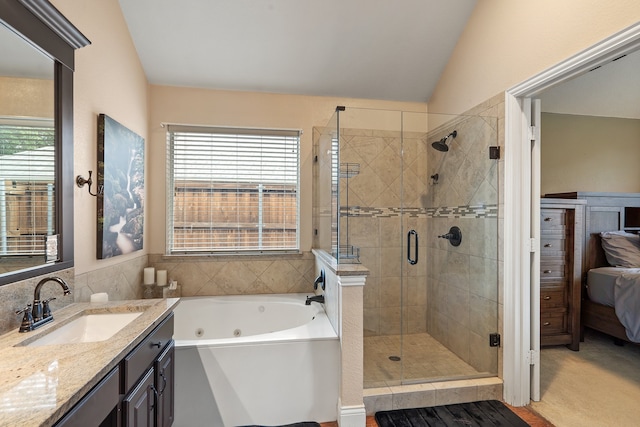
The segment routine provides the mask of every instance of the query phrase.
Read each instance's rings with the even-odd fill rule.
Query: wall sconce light
[[[86,179],[80,175],[79,174],[76,178],[76,185],[80,188],[81,188],[86,184],[88,184],[88,190],[89,194],[96,197],[101,196],[103,192],[103,188],[99,188],[97,193],[95,194],[91,192],[92,178],[92,171],[89,171],[89,177],[90,178]]]

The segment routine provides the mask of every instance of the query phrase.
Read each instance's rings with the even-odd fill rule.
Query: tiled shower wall
[[[413,267],[406,262],[406,232],[414,228],[420,236],[426,236],[426,223],[425,196],[427,188],[426,139],[424,134],[415,133],[342,128],[341,133],[340,162],[360,164],[360,173],[348,179],[340,179],[341,215],[341,244],[348,243],[359,248],[361,263],[370,270],[364,290],[364,336],[400,334],[403,326],[405,333],[426,332],[427,295],[426,274],[426,239],[419,240],[419,255],[422,259]],[[405,319],[401,324],[401,313]],[[404,308],[401,304],[404,295]],[[400,217],[401,207],[404,215]]]
[[[456,129],[458,137],[449,140],[451,149],[445,153],[429,150],[429,175],[439,174],[438,182],[429,186],[428,253],[428,333],[480,372],[498,373],[497,347],[489,347],[489,334],[498,331],[498,160],[489,160],[489,146],[498,146],[498,120],[494,114],[496,110],[489,108],[484,115],[462,117],[430,134],[430,140],[436,140]],[[458,226],[462,233],[462,244],[456,247],[451,245],[448,240],[433,237],[445,234],[453,226]]]
[[[480,371],[498,373],[498,350],[488,346],[488,333],[499,332],[498,282],[501,265],[498,259],[498,171],[498,160],[489,160],[489,146],[502,145],[499,141],[502,137],[498,126],[503,97],[497,96],[474,110],[471,115],[457,118],[426,135],[361,129],[341,129],[340,162],[360,164],[359,174],[349,178],[341,178],[341,244],[347,241],[360,249],[360,262],[371,271],[364,289],[364,336],[428,332],[464,360]],[[418,266],[409,266],[406,260],[406,232],[414,228],[420,237]],[[429,144],[456,129],[458,133],[448,153],[441,153],[431,148]],[[463,233],[463,244],[456,248],[437,236],[447,233],[452,225],[460,226]],[[403,141],[405,167],[403,172],[400,146]],[[439,173],[438,183],[434,185],[429,176]],[[405,214],[404,219],[400,217],[401,206]],[[348,213],[348,235],[345,227]]]

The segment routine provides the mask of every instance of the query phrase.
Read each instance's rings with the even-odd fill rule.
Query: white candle
[[[154,284],[155,280],[155,269],[152,267],[146,267],[148,268],[144,268],[144,284],[147,285]]]
[[[166,286],[167,282],[167,271],[165,270],[158,270],[157,273],[157,286],[164,287],[162,286]]]

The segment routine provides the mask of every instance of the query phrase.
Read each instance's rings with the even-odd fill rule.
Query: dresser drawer
[[[540,331],[541,335],[547,335],[558,334],[567,332],[567,315],[564,313],[545,313],[543,310],[540,317]]]
[[[540,220],[540,224],[541,230],[562,230],[566,229],[567,223],[567,218],[566,211],[562,209],[541,209],[540,212],[541,217]]]
[[[123,361],[124,371],[124,391],[129,390],[135,385],[139,378],[143,375],[166,346],[172,340],[174,325],[173,326],[174,316],[172,312],[168,317],[163,320],[141,343],[125,357]]]
[[[540,265],[540,280],[560,280],[565,278],[567,274],[567,265],[562,257],[553,258],[545,257],[541,258]]]
[[[550,289],[541,289],[540,294],[540,302],[541,310],[544,310],[545,308],[560,307],[567,307],[567,294],[564,288],[552,288]]]
[[[540,284],[540,291],[563,291],[569,287],[569,280],[559,279],[557,280],[552,280],[542,281]]]
[[[541,235],[540,244],[541,256],[549,256],[566,257],[566,250],[567,240],[564,235],[557,235],[549,236]]]

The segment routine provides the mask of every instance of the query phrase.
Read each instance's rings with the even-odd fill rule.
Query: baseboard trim
[[[342,406],[339,401],[339,408],[338,425],[341,427],[364,427],[366,424],[366,412],[364,404],[355,406]]]

